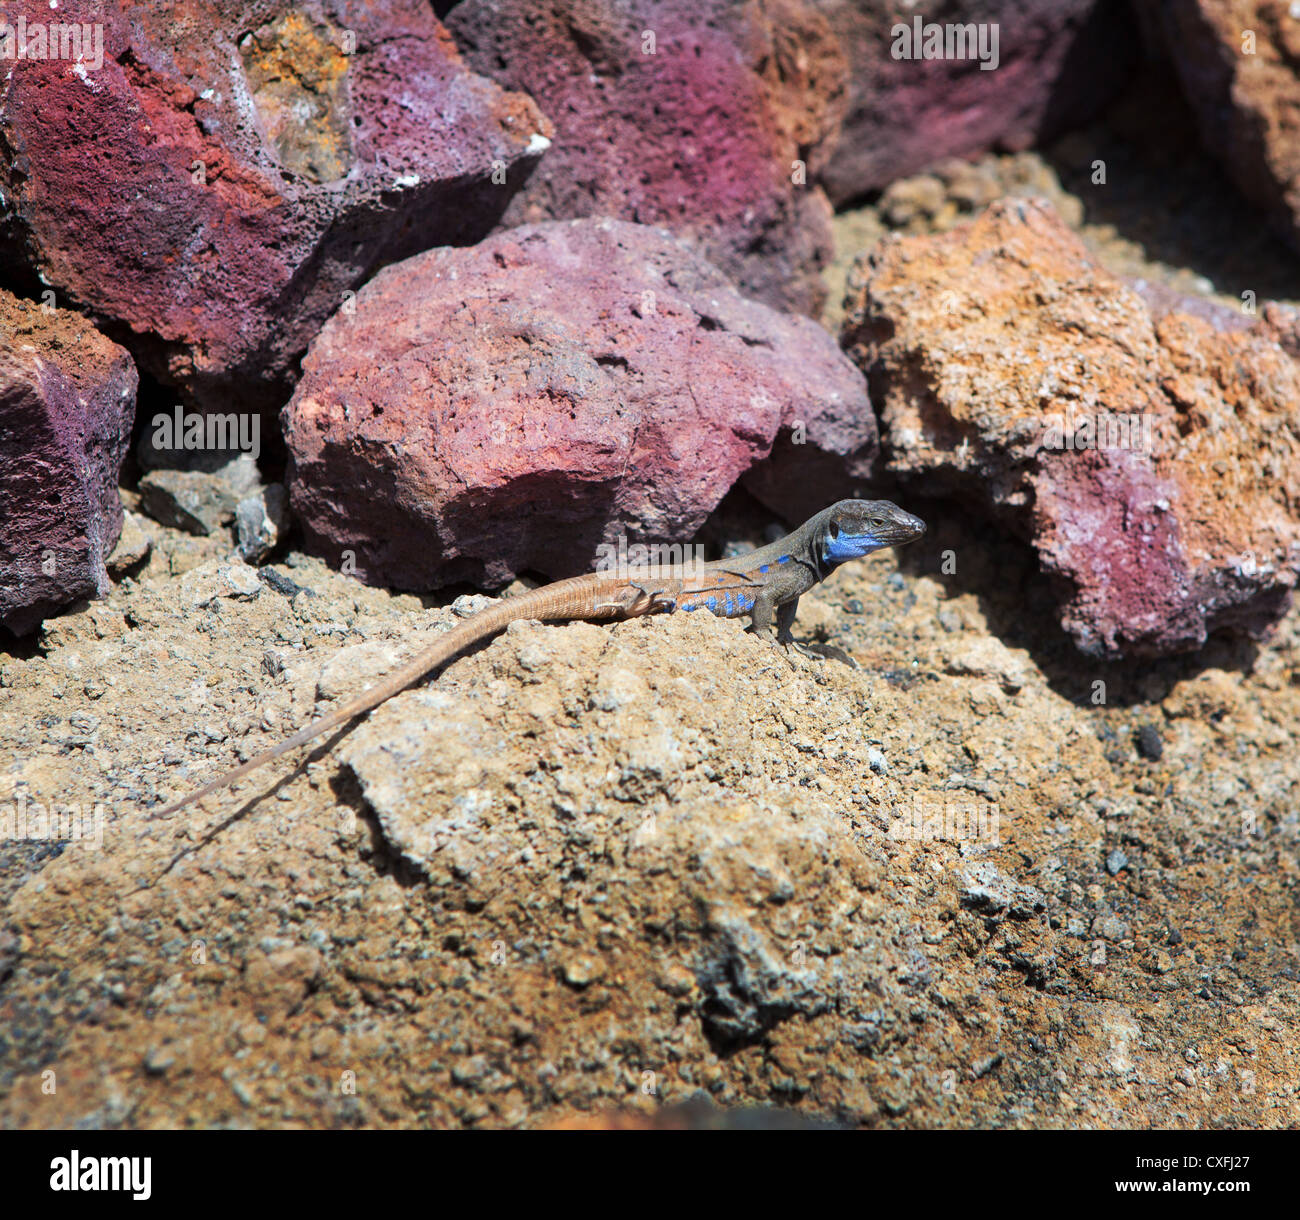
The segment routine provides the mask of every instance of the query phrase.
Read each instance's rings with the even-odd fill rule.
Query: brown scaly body
[[[824,578],[837,564],[884,547],[909,541],[924,532],[924,523],[887,501],[846,500],[830,507],[778,542],[733,559],[698,565],[591,574],[562,580],[491,605],[449,631],[376,685],[259,755],[174,802],[155,816],[166,816],[233,783],[271,761],[385,702],[479,641],[496,634],[513,621],[621,620],[648,614],[707,609],[721,617],[751,616],[753,631],[770,637],[774,618],[780,638],[787,638],[800,595]]]

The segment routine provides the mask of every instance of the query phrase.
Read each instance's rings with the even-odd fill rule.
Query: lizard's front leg
[[[759,591],[750,610],[750,625],[747,630],[759,637],[770,641],[774,640],[773,620],[776,607],[774,594],[771,589],[765,588]]]
[[[788,652],[793,650],[810,659],[822,659],[819,655],[793,640],[791,628],[796,618],[799,598],[795,596],[790,600],[775,606],[776,631],[774,636],[771,628],[770,613],[766,629],[761,631],[755,626],[753,630],[781,646]]]
[[[797,614],[798,596],[778,605],[774,593],[769,589],[765,589],[756,596],[751,615],[751,624],[748,630],[764,639],[785,645],[794,643],[790,629]],[[772,625],[775,618],[775,633]]]
[[[776,619],[777,627],[776,638],[778,643],[789,645],[794,644],[791,628],[796,618],[799,600],[797,596],[781,605],[776,609]]]
[[[794,640],[791,629],[796,617],[799,599],[797,597],[783,604],[777,609],[777,642],[788,650],[793,650],[810,659],[817,660],[823,659],[820,653]]]

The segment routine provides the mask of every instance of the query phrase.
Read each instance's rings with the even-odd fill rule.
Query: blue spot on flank
[[[705,605],[712,611],[716,612],[717,606],[717,600],[716,595],[711,595],[705,599]]]
[[[726,595],[725,606],[726,613],[730,615],[737,612],[736,598],[730,593]]]
[[[697,602],[688,602],[681,607],[684,612],[689,612],[701,608],[701,604]]]
[[[754,596],[739,594],[736,597],[736,613],[743,613],[751,610],[755,600]]]
[[[770,565],[765,564],[760,566],[759,571],[761,573],[765,573],[769,571]]]
[[[790,561],[790,556],[788,555],[779,557],[776,562],[779,564],[784,564]]]

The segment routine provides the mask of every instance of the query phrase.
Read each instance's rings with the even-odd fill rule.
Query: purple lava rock
[[[107,333],[129,346],[144,368],[198,406],[266,410],[284,402],[307,342],[349,293],[382,264],[436,244],[473,242],[489,231],[548,143],[550,126],[527,97],[506,92],[467,69],[425,0],[218,3],[214,0],[147,0],[104,7],[68,56],[7,58],[0,111],[0,264],[35,294],[42,283],[92,315]]]
[[[1097,114],[1124,84],[1136,58],[1138,41],[1132,18],[1119,0],[950,0],[941,6],[887,5],[875,0],[812,0],[837,35],[850,63],[849,101],[842,133],[819,176],[837,207],[951,156],[970,156],[994,147],[1017,151]],[[943,55],[926,54],[936,29]],[[959,46],[949,31],[959,30],[973,40]]]
[[[816,315],[826,293],[819,274],[831,257],[830,206],[814,180],[836,135],[845,98],[846,63],[829,26],[804,0],[770,0],[762,4],[715,0],[466,0],[448,13],[447,24],[472,67],[511,88],[528,90],[556,124],[555,145],[506,213],[505,224],[601,215],[664,227],[698,240],[705,255],[750,295],[768,304]]]
[[[130,440],[138,375],[128,353],[101,335],[76,313],[46,309],[0,290],[0,625],[19,636],[35,629],[43,619],[72,601],[105,594],[110,583],[104,563],[121,533],[123,514],[116,480]]]
[[[467,249],[441,248],[387,268],[360,292],[353,311],[336,314],[313,343],[284,420],[291,457],[290,498],[310,547],[369,581],[420,591],[460,582],[498,586],[524,570],[559,578],[592,568],[602,557],[599,547],[650,541],[686,544],[732,484],[766,460],[780,434],[787,450],[753,477],[770,506],[792,516],[854,490],[850,472],[865,469],[876,452],[876,430],[863,379],[826,332],[809,319],[779,313],[743,297],[692,245],[663,230],[606,219],[521,226]],[[832,466],[835,478],[805,472]]]

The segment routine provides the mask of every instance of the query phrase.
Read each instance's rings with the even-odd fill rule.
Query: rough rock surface
[[[1085,660],[1051,625],[1050,596],[1023,546],[910,500],[933,527],[921,544],[847,567],[803,602],[796,637],[841,645],[863,668],[767,649],[733,623],[687,616],[604,627],[522,625],[396,702],[297,773],[287,765],[173,820],[149,820],[149,807],[277,740],[451,622],[449,613],[366,587],[297,555],[250,581],[215,542],[158,527],[147,568],[84,612],[47,623],[42,653],[0,659],[0,817],[41,806],[103,802],[103,840],[0,842],[0,1123],[7,1127],[305,1126],[536,1126],[582,1122],[588,1112],[627,1107],[648,1119],[693,1097],[884,1127],[1287,1127],[1299,1122],[1300,994],[1295,971],[1298,615],[1258,650],[1215,640],[1198,658],[1109,666]],[[1000,838],[924,838],[988,820],[996,809]],[[1134,745],[1144,725],[1164,743],[1157,761]],[[959,574],[939,576],[944,552],[961,555]]]
[[[207,0],[148,0],[102,11],[102,60],[7,59],[0,110],[0,262],[13,274],[39,275],[66,302],[87,308],[159,379],[180,387],[191,402],[261,408],[284,401],[296,362],[320,324],[379,265],[435,244],[473,241],[488,231],[545,146],[550,127],[531,102],[469,72],[424,0],[355,5],[339,0],[230,4]]]
[[[234,520],[240,502],[260,491],[259,471],[251,455],[246,453],[223,461],[212,469],[157,468],[146,472],[138,483],[142,508],[157,522],[200,535],[212,534]]]
[[[1147,27],[1167,51],[1181,79],[1186,99],[1199,119],[1204,146],[1219,161],[1244,195],[1266,211],[1276,229],[1295,249],[1300,250],[1300,66],[1300,28],[1294,4],[1286,0],[1167,0],[1163,3],[1143,5]]]
[[[964,156],[995,147],[1018,150],[1095,115],[1122,85],[1136,56],[1137,34],[1123,5],[1113,0],[999,0],[992,4],[964,0],[920,8],[868,0],[812,0],[833,29],[849,60],[849,102],[840,138],[824,161],[819,178],[837,206],[951,156]],[[984,71],[978,58],[894,58],[895,28],[902,23],[911,31],[917,18],[930,25],[998,26],[997,68]]]
[[[474,248],[434,250],[384,270],[359,293],[354,308],[335,315],[310,347],[301,381],[284,413],[292,507],[313,549],[369,581],[421,591],[461,581],[498,586],[525,569],[557,577],[592,569],[602,543],[687,542],[737,479],[764,460],[780,436],[781,450],[754,476],[756,492],[790,519],[852,491],[877,453],[875,424],[862,377],[822,328],[805,318],[781,314],[744,297],[688,243],[665,231],[606,219],[529,225],[495,235]],[[814,454],[829,468],[815,484],[801,460]]]
[[[119,580],[147,558],[151,548],[152,542],[141,521],[133,512],[125,511],[121,533],[116,544],[105,562],[110,576]]]
[[[1300,256],[1258,220],[1258,212],[1204,155],[1194,118],[1181,97],[1171,69],[1150,64],[1101,120],[1075,130],[1041,151],[988,155],[972,162],[951,158],[918,175],[894,181],[872,202],[837,213],[834,219],[836,258],[827,271],[830,293],[823,323],[839,334],[845,283],[850,266],[888,231],[918,234],[949,230],[1002,197],[1045,196],[1103,266],[1127,281],[1165,284],[1183,296],[1197,296],[1242,313],[1251,310],[1263,317],[1273,301],[1295,299],[1300,292]],[[1095,181],[1097,160],[1106,165],[1106,182]]]
[[[465,0],[447,15],[448,26],[471,66],[510,88],[527,90],[556,124],[555,145],[507,211],[504,224],[603,215],[666,227],[697,239],[708,256],[748,294],[771,305],[816,315],[825,295],[818,272],[831,258],[828,201],[813,181],[838,130],[845,94],[846,62],[825,20],[802,0],[637,0],[619,4],[608,0]]]
[[[21,300],[0,289],[0,625],[19,635],[32,631],[48,615],[78,599],[103,595],[109,586],[105,562],[118,540],[124,517],[116,483],[130,440],[138,376],[129,354],[99,333],[79,315]]]
[[[1061,590],[1061,622],[1085,651],[1110,655],[1156,654],[1198,647],[1215,628],[1232,627],[1258,634],[1282,615],[1300,570],[1300,368],[1269,327],[1219,330],[1201,318],[1170,311],[1155,319],[1142,297],[1097,266],[1044,202],[998,202],[974,222],[938,238],[886,238],[850,279],[851,304],[842,339],[871,379],[891,448],[891,469],[903,476],[924,476],[929,495],[948,489],[993,512],[1030,541]]]

